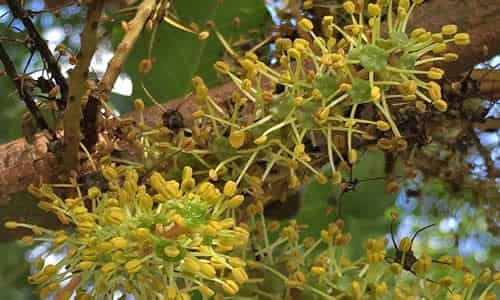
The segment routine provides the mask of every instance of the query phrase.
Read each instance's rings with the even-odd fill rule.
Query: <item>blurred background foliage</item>
[[[464,255],[468,262],[476,262],[476,269],[486,266],[500,267],[500,240],[498,234],[498,178],[493,178],[493,187],[487,196],[475,194],[473,189],[462,186],[460,190],[451,190],[449,183],[438,175],[431,177],[423,172],[417,172],[416,178],[400,180],[401,190],[395,194],[385,193],[385,180],[369,180],[375,178],[384,177],[384,157],[381,152],[366,152],[361,161],[353,170],[353,178],[360,180],[353,190],[343,194],[327,185],[323,185],[313,182],[306,186],[300,202],[301,208],[297,216],[299,222],[308,226],[304,234],[318,236],[319,230],[335,219],[335,214],[331,212],[340,199],[343,204],[343,214],[347,230],[354,236],[349,250],[352,257],[360,256],[364,251],[364,240],[389,234],[390,211],[401,212],[401,222],[396,233],[399,238],[409,235],[419,228],[432,223],[438,225],[420,234],[415,245],[417,255],[424,251],[436,257],[443,255]],[[139,97],[148,100],[142,88],[142,82],[159,103],[182,96],[190,91],[192,76],[201,75],[209,86],[217,85],[219,81],[212,66],[215,61],[224,57],[223,48],[214,35],[204,41],[200,41],[197,36],[163,24],[156,33],[156,39],[151,39],[151,34],[142,34],[114,88],[111,103],[114,109],[121,114],[129,112],[133,107],[133,99]],[[206,20],[214,21],[216,28],[233,44],[238,45],[246,51],[273,32],[283,34],[290,31],[290,25],[301,12],[296,1],[246,0],[242,1],[196,0],[175,1],[175,13],[184,24],[196,24],[201,30],[207,29]],[[25,279],[29,271],[29,251],[16,243],[0,244],[0,286],[3,299],[32,299],[31,291]],[[85,13],[76,5],[60,10],[60,18],[50,14],[36,15],[34,20],[52,50],[60,43],[65,43],[75,54],[79,46],[79,37]],[[4,76],[0,78],[0,124],[0,142],[4,143],[22,136],[21,117],[25,109],[8,78]],[[103,29],[104,40],[100,45],[92,64],[92,76],[99,78],[103,73],[112,54],[113,48],[121,38],[120,21],[132,15],[110,15],[115,21],[104,24]],[[488,179],[485,173],[484,160],[473,150],[460,158],[459,164],[468,167],[466,177],[469,183],[476,184]],[[500,130],[486,132],[477,132],[483,146],[487,148],[496,168],[500,168]],[[8,51],[20,70],[24,70],[29,54],[17,43],[9,43]],[[2,35],[11,38],[18,38],[24,35],[6,29],[9,16],[5,5],[0,5],[0,31]],[[150,55],[153,60],[153,71],[144,78],[138,71],[138,63]],[[431,145],[430,154],[446,163],[450,158],[440,145]],[[40,60],[35,56],[31,65],[25,70],[35,78],[39,76]],[[44,9],[44,2],[40,0],[26,1],[26,6],[34,11]],[[498,118],[500,110],[497,101],[488,114]],[[272,45],[262,49],[259,54],[266,55],[273,49]],[[63,58],[61,62],[64,72],[71,67]],[[403,174],[402,165],[398,164],[394,174]],[[14,28],[23,29],[22,24],[15,20]]]

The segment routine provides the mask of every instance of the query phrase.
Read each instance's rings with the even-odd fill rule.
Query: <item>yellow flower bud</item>
[[[462,281],[464,285],[466,288],[471,287],[474,281],[475,277],[471,273],[467,272],[465,273],[464,273]]]
[[[232,271],[232,276],[239,285],[240,283],[240,285],[244,283],[248,280],[248,276],[244,269],[242,268],[234,268]]]
[[[220,73],[225,75],[229,73],[229,67],[225,62],[221,61],[217,61],[214,65],[215,70]]]
[[[447,111],[448,105],[444,100],[437,100],[432,103],[433,105],[438,111],[443,112]]]
[[[8,229],[16,229],[18,227],[18,223],[14,221],[8,221],[4,223],[4,227]]]
[[[223,192],[226,197],[231,197],[235,195],[237,191],[237,183],[231,180],[229,182],[228,180],[224,186]]]
[[[348,160],[351,165],[357,162],[358,158],[358,154],[357,151],[358,150],[353,149],[349,150],[348,155]]]
[[[89,198],[89,199],[94,200],[101,196],[101,190],[99,188],[95,187],[90,187],[87,193]]]
[[[351,283],[352,292],[355,300],[356,299],[361,299],[362,292],[361,291],[361,286],[359,282],[355,280]]]
[[[444,43],[438,43],[440,44],[436,44],[432,49],[433,53],[438,54],[445,52],[447,49],[447,45]]]
[[[201,41],[203,41],[209,38],[210,37],[210,33],[207,31],[203,31],[198,34],[198,39]]]
[[[227,202],[228,207],[232,208],[234,209],[238,207],[242,204],[244,200],[244,196],[242,195],[235,195],[229,200]]]
[[[479,277],[479,281],[483,283],[486,283],[490,278],[492,274],[492,273],[491,269],[487,268],[483,270]]]
[[[353,14],[355,11],[355,4],[351,1],[347,1],[343,3],[343,7],[345,11],[349,14]]]
[[[377,296],[381,297],[385,295],[387,292],[387,286],[385,282],[383,282],[379,284],[376,284],[375,292]]]
[[[371,17],[378,17],[376,16],[380,15],[381,9],[379,5],[377,4],[369,3],[368,6],[368,15]]]
[[[375,100],[373,101],[377,101],[379,100],[381,96],[381,92],[379,87],[375,86],[371,89],[371,99]]]
[[[445,276],[441,278],[438,281],[438,283],[446,287],[448,287],[453,284],[453,278],[449,276]]]
[[[190,273],[198,273],[200,270],[200,265],[194,258],[190,257],[185,257],[183,261],[182,267],[183,271]]]
[[[134,108],[136,112],[143,112],[145,107],[145,105],[142,99],[138,98],[134,100]]]
[[[177,296],[177,288],[176,288],[173,286],[169,286],[167,289],[167,294],[166,296],[167,300],[175,300]]]
[[[312,274],[319,276],[320,275],[324,274],[326,272],[325,268],[317,266],[312,266],[310,270]]]
[[[427,73],[427,75],[430,79],[435,80],[440,80],[444,74],[444,72],[442,69],[434,67],[432,67]]]
[[[129,261],[124,265],[126,271],[130,274],[136,273],[137,272],[142,268],[142,264],[141,260],[137,259],[133,259]]]
[[[95,229],[95,223],[89,222],[82,222],[77,225],[77,231],[82,234],[89,233],[93,232]]]
[[[115,270],[116,268],[116,264],[112,262],[106,264],[101,267],[101,271],[104,273],[109,273]]]
[[[229,140],[230,145],[234,148],[237,149],[241,148],[244,145],[246,136],[245,132],[240,130],[236,130],[232,129],[230,133]]]
[[[168,246],[163,249],[164,254],[168,257],[173,258],[177,257],[180,253],[180,251],[177,247],[173,246]]]
[[[203,298],[208,298],[212,297],[215,293],[214,291],[205,285],[200,285],[198,289],[201,294],[205,297]]]
[[[470,44],[470,37],[468,33],[459,33],[454,35],[454,41],[456,45],[461,46],[466,46]]]
[[[442,26],[441,30],[442,34],[447,35],[453,35],[457,33],[458,29],[457,25],[453,24],[450,24]]]
[[[312,22],[308,19],[306,18],[302,18],[297,24],[298,29],[303,32],[309,32],[313,30],[314,26]]]
[[[113,246],[114,249],[122,249],[126,248],[128,244],[127,240],[122,237],[115,237],[110,240],[110,242]]]
[[[264,144],[267,140],[267,136],[263,135],[264,136],[261,136],[254,140],[254,142],[257,146],[258,145]]]
[[[387,131],[391,128],[389,124],[386,122],[382,120],[380,120],[376,122],[377,129],[381,131]]]
[[[225,293],[232,296],[238,293],[239,289],[239,287],[237,283],[232,280],[228,279],[226,280],[224,280],[222,284],[222,287]]]
[[[459,56],[457,53],[449,52],[444,54],[444,58],[446,62],[453,62],[457,60],[458,60]]]
[[[215,268],[211,265],[207,263],[200,263],[199,266],[200,273],[207,277],[211,279],[216,277],[216,272]]]
[[[114,167],[106,166],[102,168],[102,173],[106,180],[110,181],[118,177],[118,174]]]
[[[293,58],[297,60],[300,60],[301,59],[301,55],[300,51],[299,51],[295,48],[290,48],[287,50],[288,56],[291,56],[289,57]]]
[[[88,270],[93,267],[94,263],[95,262],[89,261],[83,261],[79,263],[76,267],[77,269],[82,270]]]

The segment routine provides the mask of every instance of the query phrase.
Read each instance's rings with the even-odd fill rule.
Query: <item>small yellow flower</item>
[[[14,221],[8,221],[4,223],[4,227],[8,229],[16,229],[18,227],[18,223]]]
[[[225,293],[232,296],[238,293],[239,289],[239,287],[237,283],[230,279],[226,279],[228,280],[224,280],[222,284],[222,287]]]
[[[242,195],[235,195],[229,200],[227,202],[228,207],[232,208],[234,209],[238,207],[242,204],[244,200],[244,196]]]
[[[201,285],[198,289],[201,294],[205,297],[208,298],[212,297],[215,293],[214,291],[205,285]]]
[[[378,17],[376,16],[380,15],[381,9],[379,5],[378,4],[370,3],[368,5],[368,15],[371,17]]]
[[[444,71],[441,69],[440,68],[432,67],[427,73],[427,75],[430,79],[435,80],[440,80],[444,74]]]
[[[355,11],[355,4],[351,1],[347,1],[343,3],[343,7],[345,11],[349,14],[353,14]]]
[[[235,281],[239,284],[243,284],[248,280],[248,276],[244,269],[240,267],[233,269],[231,274]]]
[[[450,24],[442,26],[441,31],[444,35],[453,35],[457,33],[458,29],[457,25],[453,24]]]
[[[229,73],[229,67],[225,62],[221,61],[217,61],[214,65],[215,70],[220,73],[225,75]]]
[[[94,266],[94,262],[90,261],[83,261],[79,263],[76,267],[77,269],[85,271],[86,270],[88,270]]]
[[[351,165],[357,162],[358,158],[358,154],[357,151],[358,150],[353,149],[349,150],[348,155],[348,160]]]
[[[215,268],[211,265],[207,263],[200,263],[199,266],[200,273],[207,277],[211,279],[215,278],[216,274],[216,272]]]
[[[264,136],[261,136],[254,140],[254,142],[256,145],[260,145],[265,143],[267,140],[268,139],[267,136],[263,135]]]
[[[456,45],[461,46],[466,46],[470,44],[470,37],[468,33],[458,33],[454,35],[454,41]]]
[[[237,149],[241,148],[244,144],[246,135],[244,131],[232,129],[230,133],[229,140],[230,143],[233,148]]]
[[[114,249],[122,249],[126,248],[128,244],[127,240],[122,237],[114,237],[116,238],[112,238],[110,241],[113,246]]]
[[[433,102],[433,105],[438,111],[443,112],[447,111],[448,105],[444,100],[438,100]]]
[[[312,266],[310,270],[312,274],[319,276],[320,275],[324,274],[326,272],[325,268],[317,266]]]
[[[298,29],[301,31],[306,33],[312,31],[314,27],[313,23],[308,19],[306,18],[302,18],[297,24]]]
[[[376,122],[377,129],[381,131],[387,131],[391,128],[389,124],[386,122],[382,120],[380,120]]]
[[[142,264],[141,260],[137,259],[133,259],[129,261],[124,265],[126,271],[130,274],[136,273],[137,272],[142,268]]]

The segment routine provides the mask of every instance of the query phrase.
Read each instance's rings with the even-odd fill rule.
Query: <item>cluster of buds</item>
[[[138,173],[132,168],[107,166],[101,170],[109,185],[104,191],[92,186],[85,195],[76,187],[75,197],[63,199],[57,196],[50,186],[30,187],[31,192],[40,199],[39,205],[42,209],[55,213],[63,224],[75,226],[72,232],[54,231],[34,225],[8,221],[5,226],[12,229],[28,228],[35,234],[22,240],[33,242],[51,242],[51,247],[35,263],[37,271],[29,277],[29,282],[38,286],[42,298],[62,288],[64,281],[72,280],[78,283],[68,292],[97,299],[109,299],[118,289],[142,299],[189,299],[194,289],[207,298],[216,293],[234,295],[248,278],[245,269],[246,262],[240,257],[245,251],[249,234],[244,224],[238,225],[235,218],[235,209],[243,202],[243,196],[237,193],[235,182],[227,181],[222,191],[209,182],[196,183],[192,176],[192,169],[185,166],[181,182],[165,180],[161,174],[156,172],[140,181]],[[50,254],[58,254],[63,256],[56,264],[45,265],[42,258]]]
[[[216,71],[230,79],[237,87],[231,99],[223,103],[211,97],[202,79],[198,77],[193,79],[194,93],[199,109],[193,113],[195,120],[189,139],[189,149],[180,147],[179,137],[160,143],[162,148],[183,149],[200,168],[198,174],[205,174],[212,180],[231,179],[249,189],[255,198],[267,200],[266,188],[285,181],[291,189],[298,189],[308,177],[314,176],[320,183],[340,184],[344,178],[341,171],[356,163],[363,144],[376,140],[379,147],[386,151],[401,151],[407,148],[407,142],[398,125],[401,110],[415,114],[434,111],[443,112],[447,111],[447,103],[443,98],[439,82],[444,73],[439,64],[456,60],[459,55],[449,51],[449,45],[464,46],[470,42],[467,33],[458,33],[456,25],[445,25],[440,32],[434,34],[420,27],[407,34],[407,25],[411,12],[423,1],[400,0],[394,10],[393,1],[378,1],[361,8],[350,1],[343,2],[343,7],[351,23],[342,27],[336,24],[333,16],[324,16],[319,30],[306,18],[299,20],[297,26],[301,37],[294,40],[279,37],[275,42],[278,67],[272,68],[264,63],[251,51],[239,57],[221,35],[216,33],[231,54],[238,57],[239,68],[220,61],[215,64]],[[382,16],[387,20],[387,30],[382,31]],[[330,168],[330,174],[322,171],[325,164]]]

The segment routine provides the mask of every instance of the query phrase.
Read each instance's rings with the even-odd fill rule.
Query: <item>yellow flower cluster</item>
[[[5,224],[8,228],[27,228],[32,230],[35,236],[32,241],[49,241],[52,245],[47,254],[62,254],[63,258],[54,265],[43,265],[43,261],[37,265],[38,271],[29,277],[29,281],[40,288],[40,295],[44,297],[61,288],[63,281],[78,278],[76,292],[90,296],[94,299],[109,299],[115,291],[122,290],[141,299],[189,299],[193,290],[197,290],[203,295],[209,297],[218,292],[235,295],[248,278],[245,271],[245,262],[240,257],[246,248],[249,234],[245,226],[236,224],[235,210],[243,201],[243,196],[237,193],[235,182],[227,181],[222,191],[209,182],[195,183],[191,168],[185,166],[181,182],[165,180],[161,173],[153,172],[146,181],[139,179],[139,174],[132,168],[107,166],[101,171],[107,181],[107,188],[103,190],[93,186],[84,195],[77,187],[75,197],[63,199],[57,196],[48,185],[30,188],[31,192],[40,199],[39,205],[42,209],[55,213],[64,225],[74,225],[74,232],[55,231],[28,224],[9,222]]]
[[[238,87],[231,99],[222,103],[211,97],[202,79],[198,77],[193,79],[193,90],[199,109],[194,112],[195,122],[189,135],[177,134],[150,145],[149,150],[157,155],[167,148],[169,152],[180,151],[193,157],[183,156],[175,160],[196,161],[197,171],[204,172],[211,180],[234,179],[237,184],[250,189],[251,195],[265,202],[274,196],[269,191],[276,182],[286,182],[291,189],[298,189],[308,177],[313,176],[322,183],[340,184],[343,176],[340,171],[356,163],[363,144],[376,140],[381,149],[387,151],[400,151],[406,149],[408,142],[402,137],[413,133],[399,131],[399,114],[423,113],[433,108],[444,113],[448,107],[438,82],[444,74],[440,64],[456,60],[458,55],[449,51],[449,43],[464,46],[471,42],[467,33],[459,33],[456,25],[444,25],[440,33],[432,33],[420,27],[408,32],[407,25],[411,13],[421,1],[407,1],[378,1],[361,8],[352,1],[344,1],[343,7],[350,23],[342,27],[336,24],[334,16],[325,16],[317,29],[308,18],[299,19],[297,27],[302,37],[294,39],[278,38],[275,42],[278,67],[271,68],[250,51],[237,58],[237,68],[219,60],[214,66],[216,71],[230,79]],[[231,54],[237,55],[219,33],[215,32]],[[331,171],[328,175],[321,170],[325,162]],[[387,30],[382,30],[382,16],[386,16]],[[159,140],[148,135],[153,142]]]

